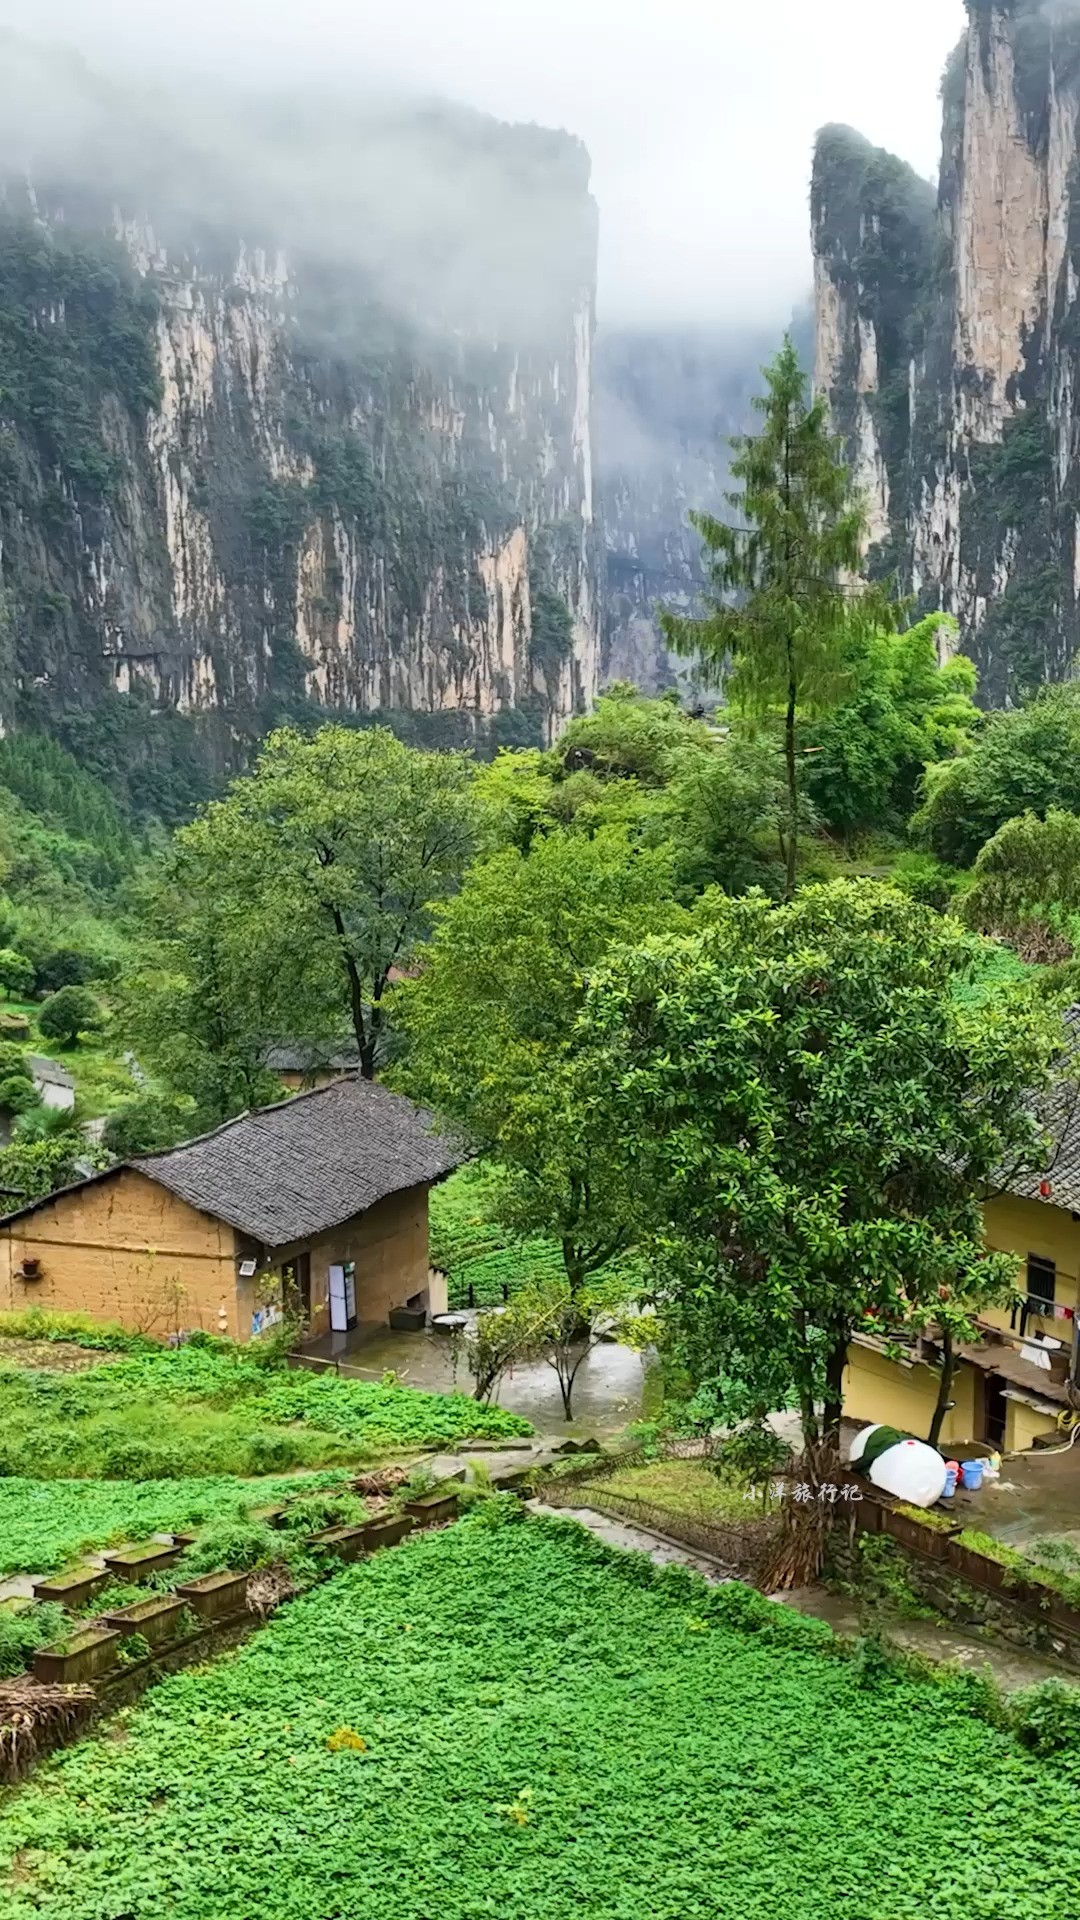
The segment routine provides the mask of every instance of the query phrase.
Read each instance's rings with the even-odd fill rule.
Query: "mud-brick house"
[[[987,1310],[978,1317],[979,1339],[961,1347],[941,1439],[944,1447],[975,1440],[1008,1452],[1027,1450],[1035,1444],[1065,1443],[1080,1418],[1080,1181],[1080,1088],[1068,1081],[1055,1089],[1044,1115],[1054,1146],[1043,1172],[1014,1174],[983,1207],[984,1236],[988,1247],[1020,1256],[1019,1294],[1013,1307]],[[942,1348],[932,1329],[928,1337],[913,1336],[898,1343],[860,1334],[850,1346],[844,1384],[844,1415],[859,1422],[883,1422],[925,1437],[938,1399]],[[1068,1016],[1074,1042],[1080,1029],[1080,1009]]]
[[[361,1079],[346,1079],[237,1119],[171,1151],[132,1160],[7,1214],[0,1222],[0,1307],[81,1312],[165,1339],[198,1328],[244,1341],[274,1322],[291,1302],[300,1309],[313,1335],[384,1323],[395,1306],[421,1305],[433,1312],[446,1309],[428,1261],[428,1194],[461,1161],[462,1153],[410,1102]]]

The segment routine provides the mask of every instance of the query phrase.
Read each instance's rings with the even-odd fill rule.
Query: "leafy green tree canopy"
[[[623,1200],[606,1135],[588,1133],[573,1095],[576,1028],[590,970],[620,941],[636,942],[653,930],[680,924],[685,918],[672,901],[672,857],[668,849],[636,847],[622,830],[607,826],[590,838],[556,830],[538,839],[527,856],[512,848],[491,855],[471,869],[459,894],[441,905],[419,977],[398,990],[395,1007],[409,1044],[399,1075],[407,1091],[429,1103],[504,1171],[497,1202],[509,1227],[559,1241],[569,1281],[575,1289],[625,1245]]]
[[[926,776],[925,800],[913,823],[913,831],[938,857],[957,866],[969,866],[983,847],[1007,821],[1029,812],[1043,817],[1052,806],[1080,815],[1080,684],[1071,683],[1042,689],[1032,701],[1020,708],[991,715],[969,753],[930,768]]]
[[[71,985],[63,987],[44,1002],[37,1021],[43,1036],[62,1044],[75,1045],[81,1033],[94,1031],[102,1022],[101,1007],[95,996],[85,987]]]
[[[763,420],[761,433],[735,439],[731,473],[736,485],[725,497],[738,522],[732,526],[704,513],[690,515],[705,543],[712,605],[702,620],[666,613],[661,620],[670,644],[682,654],[697,655],[716,679],[725,674],[734,705],[755,714],[783,713],[787,781],[786,890],[790,897],[796,884],[799,819],[799,775],[796,733],[799,717],[834,706],[843,693],[845,658],[857,634],[887,622],[888,611],[880,591],[862,587],[855,578],[861,565],[865,517],[837,442],[830,433],[824,399],[807,400],[806,380],[790,338],[765,373],[766,393],[753,401]]]
[[[1062,958],[1070,946],[1071,918],[1080,912],[1080,817],[1051,806],[1043,819],[1031,812],[1006,822],[978,853],[971,886],[961,902],[960,913],[966,925],[983,932],[998,935],[1024,951],[1031,958]]]
[[[1,948],[0,953],[0,989],[14,997],[23,997],[33,989],[35,976],[33,965],[26,957],[10,948]]]
[[[824,1437],[834,1442],[839,1420],[842,1373],[851,1332],[870,1310],[892,1326],[946,1289],[962,1296],[999,1279],[1000,1259],[982,1245],[980,1202],[1003,1166],[1038,1162],[1039,1142],[1029,1096],[1045,1081],[1058,1030],[1054,1015],[1036,1016],[1021,988],[1003,988],[993,999],[974,1003],[958,990],[982,963],[986,945],[954,923],[874,882],[806,887],[793,903],[777,908],[760,897],[709,901],[714,919],[703,930],[619,953],[592,978],[581,1025],[578,1096],[591,1110],[590,1126],[606,1133],[626,1188],[637,1197],[639,1230],[654,1259],[654,1284],[681,1359],[696,1383],[719,1377],[742,1391],[739,1415],[798,1400],[808,1440],[822,1438],[816,1406],[825,1403]]]
[[[355,730],[334,725],[307,736],[285,728],[270,735],[254,768],[176,838],[190,886],[209,903],[216,901],[234,926],[244,923],[250,948],[258,949],[257,969],[279,983],[267,1008],[266,1038],[337,1037],[352,1028],[365,1077],[374,1076],[384,1040],[384,998],[393,970],[406,968],[430,925],[429,905],[455,889],[477,841],[481,823],[471,763],[465,755],[427,752],[405,746],[386,729]]]
[[[278,944],[262,938],[243,901],[216,890],[208,879],[206,853],[174,844],[159,876],[145,888],[138,903],[144,935],[120,984],[119,1023],[143,1063],[152,1068],[172,1098],[192,1103],[191,1133],[210,1128],[237,1114],[280,1099],[283,1089],[265,1065],[268,1039],[293,1002],[299,1006],[303,976],[287,970]],[[332,984],[317,975],[320,953],[316,951],[307,975],[317,1005],[320,985],[328,996]],[[135,1148],[113,1144],[110,1149],[121,1158]],[[136,1115],[136,1129],[143,1127],[146,1114]],[[294,1038],[307,1032],[300,1024]],[[122,1115],[117,1124],[126,1135]]]
[[[965,752],[984,721],[973,700],[977,677],[972,663],[959,654],[939,664],[939,634],[942,627],[955,629],[955,622],[937,614],[902,632],[869,627],[852,634],[844,653],[844,667],[851,690],[833,712],[806,730],[806,790],[824,826],[845,835],[870,830],[901,831],[913,813],[919,784],[926,766]]]
[[[112,1159],[125,1160],[139,1155],[166,1151],[188,1137],[193,1130],[193,1111],[190,1104],[165,1096],[149,1093],[125,1103],[108,1116],[101,1142]]]

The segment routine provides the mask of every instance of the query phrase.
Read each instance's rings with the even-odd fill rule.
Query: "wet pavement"
[[[1080,1550],[1080,1441],[1067,1452],[1037,1451],[1004,1457],[999,1480],[986,1483],[978,1493],[958,1492],[950,1506],[957,1520],[967,1526],[978,1528],[1015,1547],[1025,1548],[1043,1537],[1065,1538]]]
[[[875,1611],[874,1629],[905,1650],[919,1652],[938,1662],[953,1662],[968,1669],[988,1668],[1006,1692],[1053,1678],[1080,1685],[1080,1675],[1059,1663],[932,1621],[912,1620]],[[856,1604],[849,1598],[814,1586],[776,1597],[798,1611],[826,1621],[841,1637],[855,1637],[864,1631]]]
[[[574,1421],[566,1424],[555,1372],[542,1361],[517,1367],[501,1381],[494,1403],[531,1421],[539,1434],[554,1439],[592,1435],[603,1440],[641,1416],[645,1363],[641,1355],[616,1343],[604,1343],[593,1350],[582,1363],[573,1392]],[[404,1385],[435,1392],[471,1391],[471,1381],[462,1356],[455,1372],[453,1343],[447,1335],[429,1331],[413,1334],[381,1330],[340,1352],[339,1370],[343,1378],[377,1379],[391,1370]]]
[[[650,1530],[625,1523],[587,1508],[550,1507],[540,1502],[532,1502],[529,1511],[558,1518],[575,1520],[609,1545],[620,1548],[643,1551],[656,1566],[680,1564],[698,1571],[712,1584],[721,1584],[735,1578],[732,1569],[709,1557],[697,1553]]]

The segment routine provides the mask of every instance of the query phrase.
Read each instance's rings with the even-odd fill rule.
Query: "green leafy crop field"
[[[7,1920],[365,1920],[837,1920],[1056,1920],[1080,1910],[1080,1859],[1075,1846],[1075,1781],[976,1716],[970,1675],[936,1686],[842,1654],[828,1629],[734,1586],[711,1589],[681,1568],[657,1573],[643,1556],[615,1555],[570,1523],[526,1520],[491,1501],[460,1523],[354,1567],[288,1607],[233,1655],[169,1678],[99,1734],[47,1764],[0,1811],[0,1906]]]
[[[500,1305],[523,1288],[564,1277],[565,1268],[557,1242],[534,1237],[515,1241],[496,1219],[495,1179],[483,1164],[471,1164],[457,1170],[450,1178],[430,1192],[431,1257],[433,1265],[446,1272],[448,1279],[448,1304],[451,1309]],[[628,1256],[604,1269],[609,1275],[618,1269],[626,1272],[628,1297],[633,1293],[637,1275]]]
[[[253,1481],[224,1476],[161,1481],[43,1480],[0,1478],[0,1575],[55,1572],[86,1551],[163,1532],[183,1530],[218,1521],[239,1518],[252,1509],[272,1505],[306,1490],[324,1490],[342,1484],[347,1476],[342,1470]]]
[[[36,1479],[77,1476],[134,1481],[225,1474],[251,1476],[300,1467],[313,1468],[369,1459],[410,1448],[452,1446],[469,1437],[496,1438],[529,1434],[529,1423],[498,1408],[481,1406],[463,1394],[430,1394],[392,1384],[362,1382],[262,1364],[231,1348],[192,1344],[177,1350],[135,1355],[78,1374],[0,1367],[0,1474]]]

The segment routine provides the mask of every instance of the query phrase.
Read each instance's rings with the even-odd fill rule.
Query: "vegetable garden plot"
[[[528,1422],[497,1407],[481,1406],[464,1394],[429,1393],[391,1383],[352,1380],[265,1364],[237,1349],[193,1342],[179,1350],[127,1357],[87,1373],[65,1374],[0,1368],[0,1475],[40,1478],[83,1476],[132,1481],[221,1474],[248,1476],[368,1460],[409,1448],[453,1446],[465,1438],[517,1436],[532,1433]]]
[[[0,1478],[0,1577],[18,1573],[43,1574],[58,1571],[81,1553],[116,1543],[237,1517],[249,1509],[272,1505],[302,1492],[328,1489],[348,1483],[345,1470],[251,1481],[226,1476],[160,1481],[38,1480]]]
[[[946,1688],[884,1674],[871,1662],[838,1658],[830,1631],[737,1587],[709,1590],[682,1569],[657,1574],[642,1556],[615,1556],[570,1523],[529,1520],[493,1501],[454,1527],[352,1568],[288,1608],[233,1656],[169,1679],[112,1727],[53,1761],[0,1812],[0,1904],[6,1920],[34,1914],[53,1920],[411,1920],[777,1920],[1049,1920],[1080,1910],[1080,1872],[1071,1819],[1077,1784],[972,1715],[969,1676]]]

